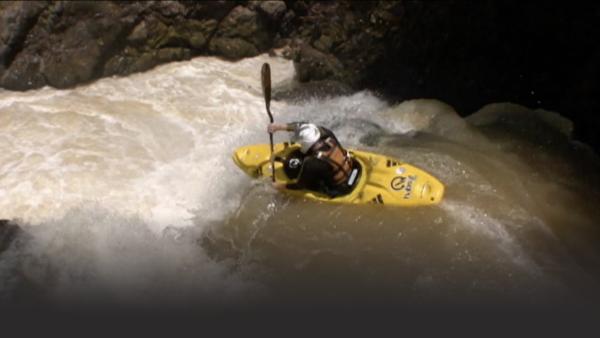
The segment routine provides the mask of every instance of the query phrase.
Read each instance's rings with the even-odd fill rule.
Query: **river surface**
[[[586,145],[570,140],[571,122],[550,111],[535,110],[509,103],[491,103],[463,119],[449,105],[434,99],[418,99],[390,104],[367,90],[339,96],[278,99],[277,91],[294,90],[294,66],[289,60],[264,55],[234,63],[206,57],[161,66],[147,72],[122,78],[108,78],[67,91],[47,88],[25,92],[0,91],[0,218],[16,220],[27,233],[0,255],[0,301],[13,305],[29,301],[53,304],[193,304],[238,306],[266,302],[355,304],[594,304],[600,299],[600,160]],[[242,145],[268,142],[266,114],[260,84],[260,66],[269,61],[275,94],[272,109],[276,122],[309,120],[332,128],[344,146],[390,155],[430,172],[447,186],[443,201],[434,207],[396,208],[374,205],[347,206],[318,203],[278,194],[269,184],[246,177],[231,161],[232,150]],[[276,134],[276,141],[286,141],[286,134]]]

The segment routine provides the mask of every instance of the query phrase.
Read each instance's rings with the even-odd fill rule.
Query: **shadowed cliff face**
[[[398,32],[390,38],[382,59],[369,67],[365,86],[380,89],[389,97],[399,100],[416,97],[433,97],[451,103],[462,116],[470,114],[489,102],[514,102],[531,107],[557,111],[575,122],[574,137],[599,149],[600,140],[596,131],[600,123],[598,118],[600,87],[599,48],[596,42],[600,36],[600,27],[596,24],[600,18],[600,6],[589,3],[576,3],[566,6],[535,2],[505,1],[500,2],[488,1],[469,2],[459,1],[439,1],[432,4],[421,2],[405,2],[405,18]]]
[[[402,16],[403,3],[399,2],[368,2],[264,1],[142,2],[36,2],[8,2],[0,4],[0,35],[3,44],[0,50],[0,86],[14,90],[24,90],[48,85],[60,88],[68,87],[105,76],[124,75],[146,70],[165,62],[183,60],[200,55],[214,55],[233,60],[255,56],[276,47],[286,47],[285,56],[295,59],[300,81],[334,79],[357,87],[365,77],[365,69],[384,53],[388,33],[396,30]]]
[[[600,93],[598,62],[600,55],[597,45],[600,6],[589,3],[574,3],[567,6],[539,3],[449,0],[444,1],[307,1],[97,2],[40,1],[24,2],[1,2],[0,7],[0,87],[15,90],[26,90],[47,85],[64,88],[107,76],[124,75],[147,70],[161,63],[188,59],[200,55],[214,55],[233,60],[254,56],[275,48],[294,61],[297,79],[302,82],[336,81],[354,89],[372,88],[393,100],[427,97],[440,99],[453,105],[462,116],[469,115],[487,103],[505,101],[557,111],[575,122],[575,137],[599,149],[600,141],[595,131],[600,125],[596,112],[600,110],[597,98]]]

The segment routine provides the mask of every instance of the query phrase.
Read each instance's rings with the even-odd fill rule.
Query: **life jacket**
[[[336,186],[340,186],[344,185],[348,182],[352,169],[352,162],[348,152],[344,149],[343,149],[339,143],[331,133],[323,133],[322,129],[322,135],[328,135],[319,140],[310,148],[309,152],[313,153],[315,157],[330,164],[333,170],[332,183]]]

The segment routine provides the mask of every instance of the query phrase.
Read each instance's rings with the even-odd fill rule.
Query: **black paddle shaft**
[[[275,122],[274,121],[273,117],[270,110],[271,90],[271,82],[270,67],[268,63],[264,63],[261,70],[261,80],[266,109],[271,123]],[[274,162],[273,153],[274,151],[273,138],[273,133],[269,133],[270,138],[271,158],[272,180],[275,183]]]

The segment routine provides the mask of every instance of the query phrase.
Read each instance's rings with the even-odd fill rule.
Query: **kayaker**
[[[352,182],[349,182],[353,168],[353,162],[349,154],[341,145],[333,133],[327,128],[306,122],[295,122],[283,124],[270,123],[266,129],[270,133],[281,131],[293,132],[292,141],[299,143],[301,146],[300,150],[304,154],[297,182],[287,184],[279,182],[273,182],[274,187],[278,189],[307,189],[323,193],[331,197],[335,197],[347,194],[352,190]]]

